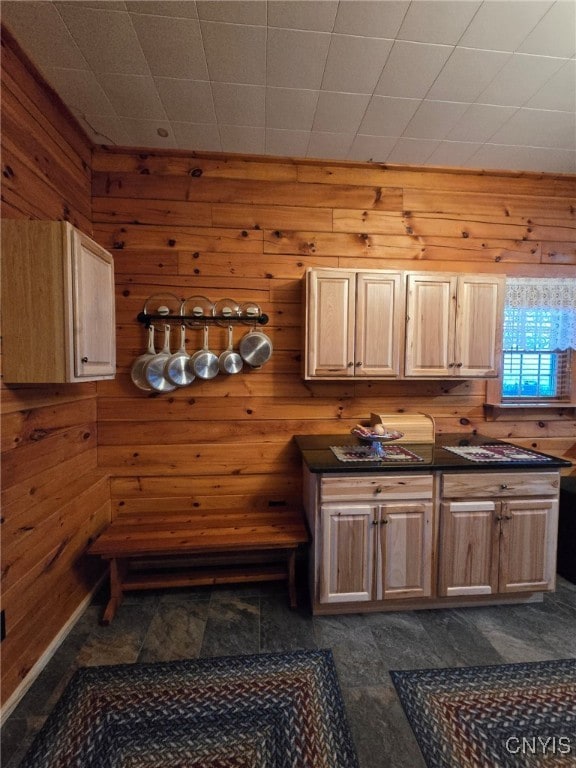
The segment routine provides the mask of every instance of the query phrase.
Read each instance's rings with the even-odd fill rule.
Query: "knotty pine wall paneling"
[[[300,462],[291,437],[303,433],[344,433],[372,411],[432,413],[440,432],[480,432],[576,459],[576,421],[570,420],[486,422],[484,411],[486,384],[481,381],[304,382],[301,377],[302,331],[302,278],[307,267],[389,268],[529,275],[576,276],[576,178],[515,173],[477,173],[395,168],[364,164],[335,164],[175,152],[142,153],[102,149],[95,152],[93,166],[94,237],[116,255],[119,374],[116,381],[98,383],[99,465],[111,474],[113,514],[136,513],[151,517],[158,511],[186,512],[190,510],[300,503]],[[165,395],[137,391],[128,377],[131,363],[145,348],[145,329],[134,320],[149,295],[167,291],[181,298],[201,293],[214,300],[224,297],[256,301],[271,318],[265,329],[275,345],[272,360],[261,369],[201,382]],[[226,347],[223,328],[211,331],[210,347],[218,351]],[[201,346],[201,330],[189,329],[186,335],[190,354]],[[236,344],[247,328],[235,329]]]
[[[5,612],[6,637],[2,644],[2,702],[11,708],[32,678],[29,673],[93,589],[103,571],[100,563],[83,556],[87,543],[110,519],[110,494],[107,473],[97,468],[97,429],[96,384],[1,386],[2,436],[2,608]],[[55,96],[40,79],[8,33],[2,30],[2,218],[68,220],[91,235],[91,146]]]

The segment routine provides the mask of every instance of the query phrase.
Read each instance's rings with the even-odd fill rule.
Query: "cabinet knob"
[[[500,486],[501,489],[503,490],[508,489],[508,485],[506,483],[502,483]]]
[[[380,525],[384,525],[388,524],[388,520],[385,518],[384,518],[380,521]]]
[[[495,521],[498,522],[502,520],[502,516],[498,515],[495,516]]]
[[[373,526],[377,526],[378,525],[378,521],[377,520],[373,520],[372,523]]]
[[[461,368],[463,365],[463,363],[461,362],[457,363],[456,366],[457,368]]]
[[[348,362],[347,367],[353,367],[353,362]]]
[[[505,515],[504,514],[503,519],[507,520],[511,520],[512,518],[512,516],[510,515]]]
[[[448,365],[449,368],[453,368],[455,365],[456,364],[452,362],[451,361]]]
[[[362,366],[362,362],[360,361],[358,362],[356,362],[356,367],[358,367]]]
[[[87,363],[88,361],[88,357],[84,356],[86,357],[82,357],[81,362],[83,363]]]
[[[377,488],[376,486],[375,493],[378,494],[379,494],[383,492],[383,487],[379,486]]]

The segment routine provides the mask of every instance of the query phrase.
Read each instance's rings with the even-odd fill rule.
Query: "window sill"
[[[568,420],[576,418],[576,403],[543,402],[541,403],[484,403],[485,416],[487,421],[542,420],[550,421],[557,420]]]

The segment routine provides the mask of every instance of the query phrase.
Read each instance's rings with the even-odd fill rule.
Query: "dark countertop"
[[[573,466],[571,462],[530,449],[534,457],[516,461],[506,461],[500,460],[476,462],[448,451],[444,447],[495,445],[510,445],[510,443],[479,435],[467,436],[458,433],[438,435],[434,444],[412,443],[388,443],[388,445],[399,445],[420,457],[422,461],[387,461],[383,459],[372,461],[340,461],[331,450],[329,446],[354,446],[367,445],[351,434],[317,435],[298,435],[294,437],[305,464],[312,473],[365,473],[377,471],[401,471],[462,470],[473,471],[533,469],[546,470]],[[546,461],[539,460],[535,457],[547,457]]]

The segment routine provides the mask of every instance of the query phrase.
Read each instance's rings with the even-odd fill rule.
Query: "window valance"
[[[531,351],[576,349],[576,278],[508,278],[507,283],[504,334],[504,349]]]

